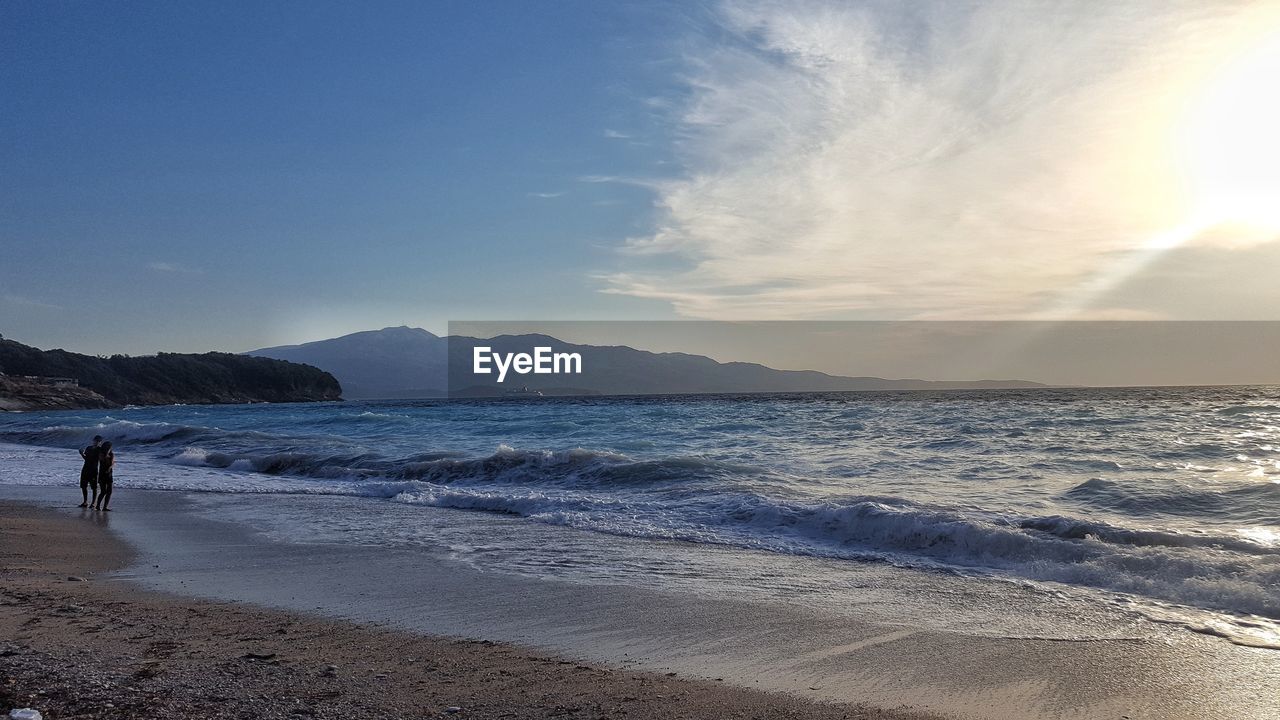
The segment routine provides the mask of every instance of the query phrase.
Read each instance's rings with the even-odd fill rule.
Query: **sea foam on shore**
[[[1280,637],[1280,426],[1275,425],[1280,396],[1269,388],[1190,388],[1141,390],[1085,390],[552,400],[521,403],[440,401],[278,406],[149,408],[103,413],[59,413],[3,418],[0,435],[21,478],[57,481],[74,474],[74,454],[20,457],[52,447],[73,447],[100,433],[118,442],[120,486],[217,492],[341,495],[414,506],[497,513],[536,523],[620,536],[685,542],[987,577],[1094,594],[1098,602],[1153,609],[1153,617],[1179,616],[1196,629],[1227,628],[1230,639],[1269,647]]]

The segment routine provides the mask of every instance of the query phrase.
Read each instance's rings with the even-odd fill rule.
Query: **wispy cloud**
[[[152,261],[147,264],[148,269],[156,272],[169,273],[199,274],[201,271],[197,269],[191,268],[175,263],[164,261]]]
[[[62,306],[33,299],[28,297],[12,294],[6,294],[1,296],[6,304],[14,306],[36,309],[57,310],[65,309]]]
[[[631,139],[632,135],[611,129],[606,129],[602,135],[606,138],[613,139]]]
[[[619,184],[645,188],[660,191],[666,186],[666,181],[659,179],[617,175],[586,175],[578,178],[579,182],[590,184]]]
[[[646,183],[655,191],[658,222],[652,232],[625,241],[627,272],[603,274],[607,292],[666,300],[685,316],[727,318],[868,316],[883,317],[1020,317],[1048,313],[1177,222],[1184,191],[1170,149],[1174,122],[1193,90],[1249,24],[1250,4],[1185,0],[1070,4],[1033,0],[982,3],[808,0],[724,3],[713,28],[686,41],[685,91],[677,100],[647,102],[652,107],[670,105],[683,177]],[[624,178],[591,175],[582,182],[624,182]]]
[[[551,199],[561,197],[567,193],[563,191],[558,192],[530,192],[526,194],[530,197],[544,199]]]

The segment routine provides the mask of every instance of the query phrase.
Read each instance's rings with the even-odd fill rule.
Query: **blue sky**
[[[704,2],[559,2],[169,3],[23,2],[0,3],[0,334],[37,345],[98,353],[250,349],[405,323],[443,332],[449,319],[1279,319],[1280,127],[1280,6],[1271,0],[1122,0],[1106,3],[1041,0],[708,0]]]
[[[663,303],[600,294],[592,273],[615,263],[613,245],[644,228],[652,204],[647,190],[596,176],[652,177],[663,171],[663,128],[646,108],[646,99],[670,93],[662,71],[671,24],[684,16],[643,5],[586,2],[378,3],[375,11],[361,3],[6,3],[0,10],[1,75],[0,205],[4,334],[19,340],[96,352],[247,348],[402,322],[442,328],[448,317],[561,317],[671,314]]]

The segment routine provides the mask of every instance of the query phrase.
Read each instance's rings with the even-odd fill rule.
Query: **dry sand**
[[[49,509],[4,500],[0,507],[0,709],[33,707],[49,718],[412,718],[444,716],[486,718],[921,718],[919,714],[820,703],[783,695],[657,674],[610,669],[501,644],[429,637],[242,605],[189,599],[145,591],[107,574],[128,564],[132,551],[101,525]]]

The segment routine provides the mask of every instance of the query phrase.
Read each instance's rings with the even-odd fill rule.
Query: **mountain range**
[[[333,374],[341,383],[345,398],[403,398],[501,395],[522,387],[548,395],[589,395],[731,393],[1022,388],[1047,387],[1040,383],[1022,380],[941,381],[838,376],[811,370],[779,370],[755,363],[721,362],[702,355],[670,352],[656,353],[624,346],[600,346],[569,343],[546,335],[504,335],[488,339],[459,336],[440,337],[423,329],[402,326],[354,333],[326,340],[254,350],[246,354],[308,364]],[[580,353],[583,373],[572,375],[508,375],[504,383],[497,383],[496,374],[484,376],[472,374],[473,348],[487,346],[495,353],[526,353],[539,346],[552,348],[553,352]]]

